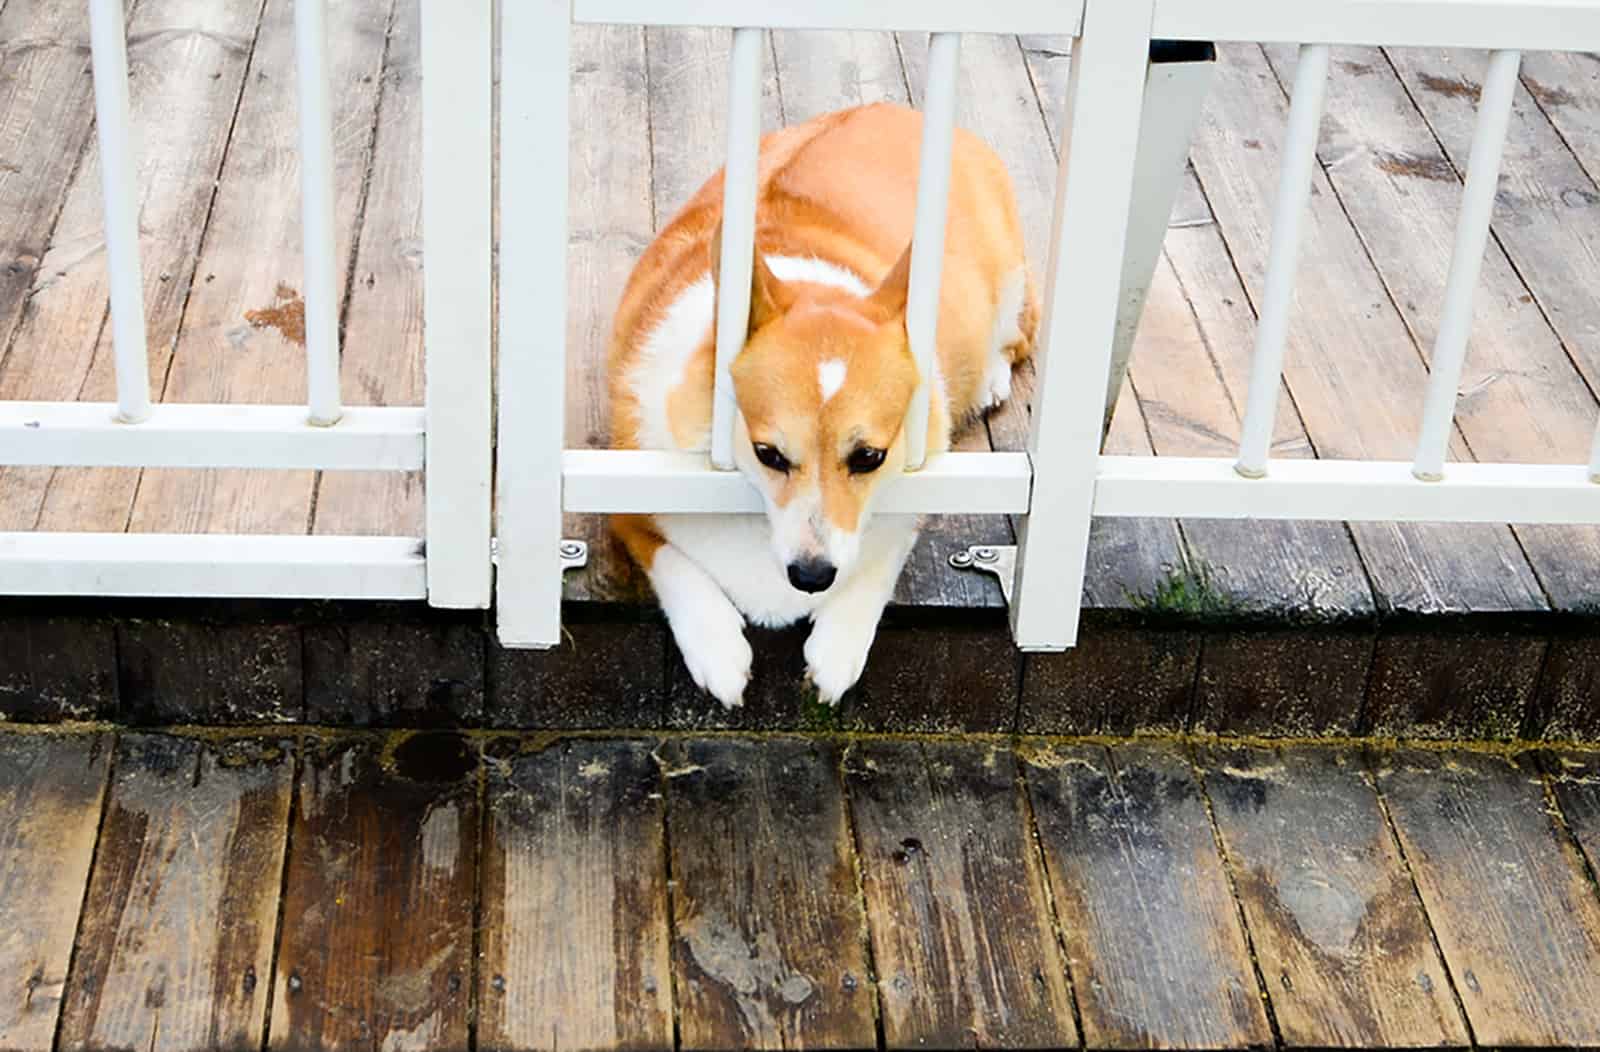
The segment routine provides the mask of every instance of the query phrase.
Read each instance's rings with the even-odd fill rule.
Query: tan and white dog
[[[824,702],[835,703],[860,677],[884,607],[917,535],[916,517],[872,514],[877,487],[904,468],[902,423],[920,378],[908,344],[905,317],[921,130],[919,113],[884,103],[832,113],[763,138],[759,162],[756,248],[748,340],[731,367],[738,409],[734,445],[738,466],[764,497],[767,516],[665,515],[616,517],[612,527],[652,582],[694,682],[728,706],[740,705],[753,664],[744,624],[777,627],[809,618],[815,623],[804,649],[809,675]],[[713,393],[715,305],[723,178],[719,172],[690,200],[637,261],[616,314],[610,359],[613,443],[619,448],[705,450],[709,448]],[[1012,190],[1004,165],[980,140],[958,129],[955,140],[928,440],[929,455],[948,449],[954,432],[1009,396],[1012,366],[1031,353],[1038,316]]]

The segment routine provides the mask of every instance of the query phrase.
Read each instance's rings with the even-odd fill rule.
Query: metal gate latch
[[[1013,545],[1002,546],[986,545],[977,545],[952,554],[949,558],[949,563],[953,568],[990,574],[998,580],[1005,603],[1010,606],[1012,599],[1017,548]]]

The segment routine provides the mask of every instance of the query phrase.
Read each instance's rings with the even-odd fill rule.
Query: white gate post
[[[429,603],[435,607],[484,608],[490,604],[492,585],[490,542],[491,487],[492,191],[492,0],[424,0],[421,7],[424,290],[424,361],[426,373],[426,551]]]
[[[1173,207],[1186,167],[1189,150],[1212,79],[1215,65],[1215,46],[1205,41],[1153,41],[1150,49],[1124,258],[1112,364],[1107,385],[1103,430],[1108,431],[1128,367],[1147,294],[1160,258]]]
[[[549,648],[560,641],[561,590],[562,462],[566,381],[569,124],[571,0],[518,0],[501,5],[501,111],[498,372],[497,635],[507,647]]]
[[[1107,383],[1116,335],[1121,279],[1138,146],[1154,0],[1087,0],[1082,34],[1074,41],[1063,129],[1030,446],[1035,476],[1030,513],[1022,520],[1011,622],[1016,643],[1024,650],[1062,650],[1076,641]]]

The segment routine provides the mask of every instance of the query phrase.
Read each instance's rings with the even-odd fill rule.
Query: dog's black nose
[[[801,591],[812,593],[822,592],[829,588],[835,579],[837,571],[833,565],[821,560],[804,560],[789,564],[787,571],[789,580],[793,587]]]

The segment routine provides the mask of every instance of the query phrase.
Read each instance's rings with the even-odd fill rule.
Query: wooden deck
[[[1579,702],[1600,678],[1600,654],[1578,637],[1552,645],[1505,629],[1526,615],[1594,616],[1600,533],[1588,528],[1106,521],[1096,527],[1086,599],[1096,610],[1356,627],[1287,663],[1307,673],[1264,688],[1315,708],[1319,697],[1377,696],[1367,727],[1385,733],[1432,721],[1426,670],[1447,666],[1484,701],[1492,734],[1517,727],[1531,706],[1548,715]],[[291,11],[289,0],[138,0],[129,6],[134,116],[143,136],[143,242],[153,370],[162,400],[292,402],[304,398]],[[1275,447],[1278,455],[1407,457],[1416,428],[1483,55],[1435,51],[1339,49],[1335,57]],[[1489,460],[1584,460],[1593,426],[1600,366],[1600,63],[1590,55],[1527,55],[1512,121],[1493,239],[1479,295],[1453,456]],[[1224,45],[1109,444],[1118,453],[1225,454],[1237,436],[1294,50]],[[72,0],[0,0],[0,399],[110,399],[112,382],[85,16]],[[568,443],[605,444],[602,345],[627,269],[656,229],[719,162],[728,41],[724,32],[582,27],[575,33]],[[343,307],[345,395],[350,403],[403,404],[421,400],[418,0],[343,0],[331,4]],[[0,529],[419,533],[422,516],[419,478],[355,473],[0,468]],[[1035,266],[1043,259],[1055,168],[1056,120],[1067,71],[1063,40],[975,36],[964,43],[960,120],[997,147],[1014,174]],[[824,110],[882,98],[917,103],[926,43],[913,35],[773,33],[763,117],[770,129]],[[991,579],[950,570],[946,556],[968,544],[1012,540],[1005,519],[958,516],[933,522],[895,597],[902,607],[996,610],[1002,598]],[[619,552],[598,543],[589,570],[568,576],[570,599],[633,602],[642,592]],[[969,447],[1018,447],[1027,409],[1018,402],[966,439]],[[1407,626],[1419,618],[1477,618],[1478,628],[1420,651]],[[570,532],[600,540],[598,522],[572,521]],[[1372,624],[1392,625],[1388,643],[1373,646]]]
[[[1127,1049],[1600,1047],[1600,897],[1590,865],[1600,858],[1600,761],[1594,753],[1523,754],[1185,742],[525,738],[450,734],[255,736],[80,731],[0,734],[0,1048],[15,1050],[420,1049],[1045,1048]]]

